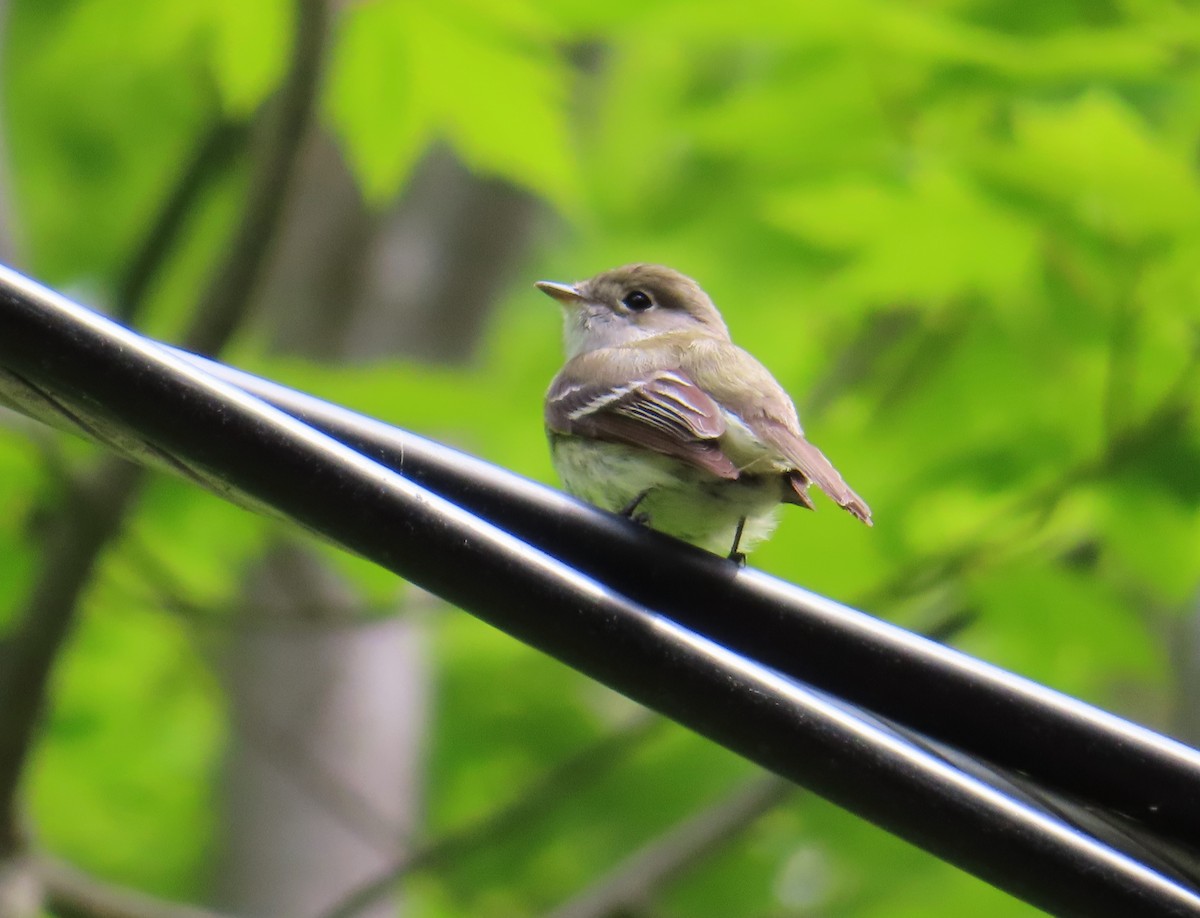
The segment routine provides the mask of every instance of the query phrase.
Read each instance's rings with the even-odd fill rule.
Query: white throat
[[[570,359],[593,350],[624,345],[650,337],[661,332],[640,327],[632,322],[625,316],[619,315],[606,308],[593,306],[585,306],[567,313],[564,324],[564,344],[567,358]]]

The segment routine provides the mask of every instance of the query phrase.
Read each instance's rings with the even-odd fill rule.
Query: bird
[[[539,280],[535,286],[563,306],[565,363],[551,382],[545,398],[544,419],[554,467],[566,490],[576,497],[743,564],[747,553],[773,533],[783,503],[816,509],[808,488],[813,485],[868,526],[873,525],[871,511],[818,448],[806,439],[793,401],[762,363],[734,343],[717,307],[696,281],[670,267],[640,262],[611,269],[574,284]]]

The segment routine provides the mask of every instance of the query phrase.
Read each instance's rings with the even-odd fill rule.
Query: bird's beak
[[[574,285],[548,281],[538,281],[534,285],[544,293],[557,300],[564,305],[576,305],[583,301],[583,297]]]

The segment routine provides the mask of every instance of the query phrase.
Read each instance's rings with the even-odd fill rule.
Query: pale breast
[[[679,486],[682,464],[661,455],[619,444],[569,436],[553,435],[550,440],[552,461],[565,489],[575,496],[606,509],[618,511],[629,505],[639,495],[649,490]]]
[[[666,456],[618,444],[569,436],[551,435],[552,460],[566,490],[580,499],[617,513],[644,495],[636,512],[651,527],[720,554],[729,551],[740,519],[746,519],[741,546],[743,551],[749,551],[775,528],[784,483],[777,475],[745,476],[737,480],[719,479],[706,472]]]

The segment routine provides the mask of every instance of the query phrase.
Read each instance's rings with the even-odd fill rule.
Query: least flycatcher
[[[540,281],[536,286],[564,306],[566,362],[551,384],[545,402],[545,420],[556,470],[568,492],[603,508],[617,511],[698,546],[739,559],[773,531],[781,502],[815,508],[807,490],[812,484],[869,526],[871,511],[820,451],[804,437],[793,402],[761,362],[734,344],[714,303],[693,279],[661,265],[635,264],[616,268],[575,284]]]

